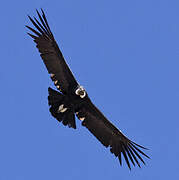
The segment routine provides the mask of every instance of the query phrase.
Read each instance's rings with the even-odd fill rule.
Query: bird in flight
[[[135,167],[136,163],[140,168],[140,160],[144,165],[145,163],[141,156],[149,157],[140,149],[148,149],[137,144],[129,139],[107,119],[103,114],[91,101],[84,87],[80,85],[74,77],[71,71],[66,63],[64,58],[56,42],[48,24],[47,19],[43,10],[41,8],[41,13],[37,12],[39,20],[34,17],[34,19],[28,16],[33,25],[34,25],[35,29],[28,26],[25,26],[32,32],[27,34],[30,35],[34,41],[40,53],[40,55],[47,69],[50,76],[56,87],[57,91],[49,87],[48,90],[49,94],[48,99],[49,108],[51,115],[64,125],[76,129],[75,114],[79,120],[82,121],[82,126],[86,127],[106,148],[109,147],[111,152],[119,159],[120,165],[122,165],[122,154],[130,170],[131,168],[131,162]]]

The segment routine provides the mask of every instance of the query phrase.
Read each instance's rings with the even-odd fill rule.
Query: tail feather
[[[64,95],[56,91],[49,87],[48,90],[49,94],[48,99],[48,104],[51,105],[55,104],[63,100],[64,96]]]
[[[50,107],[49,109],[53,117],[55,117],[58,121],[63,123],[64,126],[68,125],[68,126],[73,128],[76,129],[75,115],[72,108],[68,106],[68,105],[65,99],[65,95],[62,94],[57,91],[56,91],[49,87],[48,90],[49,94],[48,99],[48,103]],[[63,112],[59,112],[59,106],[61,105],[63,104],[66,109],[67,107],[67,110]]]
[[[67,123],[69,127],[74,127],[72,128],[76,129],[75,116],[73,112],[71,111],[69,111],[66,115],[64,119],[63,124],[66,123]]]

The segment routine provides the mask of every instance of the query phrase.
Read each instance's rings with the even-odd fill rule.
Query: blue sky
[[[179,73],[179,1],[175,0],[128,0],[124,1],[118,0],[92,0],[88,1],[80,0],[58,0],[51,1],[47,0],[41,1],[37,0],[25,1],[7,1],[1,2],[0,13],[1,26],[0,30],[1,38],[1,55],[0,66],[1,94],[0,149],[0,180],[38,180],[61,179],[65,180],[116,179],[138,180],[165,179],[177,179],[179,143],[178,139],[179,115],[179,85],[178,81]],[[30,25],[27,15],[36,16],[35,8],[44,8],[53,33],[63,53],[66,60],[78,81],[85,87],[92,100],[105,115],[132,140],[151,149],[146,152],[151,158],[151,160],[146,159],[146,165],[141,168],[133,167],[131,173],[126,166],[120,167],[118,160],[109,153],[109,149],[104,148],[77,120],[77,130],[70,129],[57,122],[49,113],[47,101],[47,90],[49,86],[53,86],[46,69],[32,40],[26,34],[25,25]]]

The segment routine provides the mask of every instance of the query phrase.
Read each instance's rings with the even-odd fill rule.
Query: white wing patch
[[[82,117],[78,119],[82,120],[80,121],[84,121],[85,117]]]
[[[67,109],[68,108],[64,108],[64,104],[63,104],[61,105],[60,105],[57,111],[59,113],[64,113]]]
[[[52,79],[55,75],[56,74],[50,74],[50,75]]]

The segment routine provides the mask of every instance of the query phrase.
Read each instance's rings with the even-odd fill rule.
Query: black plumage
[[[140,156],[142,155],[149,158],[141,149],[147,149],[135,143],[130,140],[119,130],[110,122],[107,119],[95,106],[91,101],[87,93],[82,86],[79,85],[66,63],[62,54],[56,42],[48,24],[46,17],[42,9],[42,15],[37,11],[39,19],[38,21],[34,16],[33,20],[30,16],[28,16],[30,20],[36,29],[36,30],[28,26],[25,26],[34,34],[28,33],[33,39],[40,53],[40,55],[58,91],[54,90],[51,88],[48,89],[49,93],[48,100],[52,116],[56,118],[60,122],[73,128],[76,130],[75,115],[82,121],[82,125],[86,127],[105,147],[110,147],[110,151],[118,158],[121,165],[122,163],[121,154],[122,154],[129,168],[131,169],[131,163],[135,166],[136,163],[140,168],[140,161],[145,164],[144,159]]]

